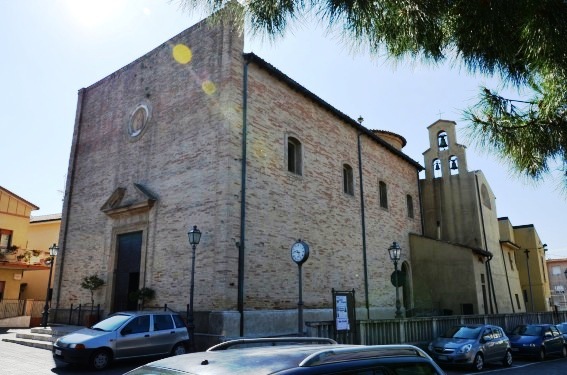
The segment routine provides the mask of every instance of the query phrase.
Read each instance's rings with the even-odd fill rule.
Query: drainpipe
[[[56,307],[54,317],[55,322],[56,320],[61,297],[61,290],[62,278],[64,267],[64,263],[66,252],[66,241],[68,233],[69,224],[70,208],[71,207],[74,177],[78,152],[78,143],[80,138],[80,134],[82,117],[82,108],[84,100],[85,88],[78,91],[78,106],[75,120],[73,142],[73,147],[71,151],[71,156],[72,158],[69,165],[66,184],[66,195],[64,211],[62,217],[64,225],[62,229],[60,229],[59,242],[60,254],[56,262],[58,269],[56,275],[57,281],[56,292],[57,290]]]
[[[363,259],[364,277],[365,299],[366,310],[367,312],[367,319],[370,319],[369,312],[369,294],[368,275],[367,252],[366,236],[365,221],[365,207],[364,202],[363,179],[362,166],[361,143],[361,134],[359,131],[357,139],[358,149],[358,160],[360,187],[361,214],[362,238],[362,247]]]
[[[489,286],[489,293],[490,309],[491,313],[495,313],[494,312],[492,303],[494,299],[494,306],[497,314],[498,312],[498,308],[495,293],[491,270],[490,260],[491,261],[493,256],[489,256],[486,261],[485,266],[487,274],[487,279]],[[485,227],[483,211],[481,196],[480,192],[478,178],[478,176],[475,172],[475,179],[480,212],[481,223],[482,227],[485,250],[489,253],[488,247]]]
[[[507,269],[504,252],[503,250],[502,243],[500,243],[500,247],[503,261],[505,273],[510,300],[513,312],[514,314],[515,312],[514,302],[513,300],[511,290],[510,283],[508,275]]]
[[[424,226],[423,203],[422,205],[422,190],[419,175],[420,171],[418,170],[416,173],[417,184],[418,190],[419,207],[420,213],[421,233],[422,237],[423,236],[425,231]]]
[[[244,337],[244,283],[245,237],[246,211],[245,207],[246,201],[246,175],[247,153],[247,101],[248,79],[248,70],[249,60],[245,59],[243,73],[243,85],[242,108],[243,117],[242,138],[241,178],[241,203],[240,236],[240,240],[238,244],[238,289],[237,306],[240,316],[240,337]]]

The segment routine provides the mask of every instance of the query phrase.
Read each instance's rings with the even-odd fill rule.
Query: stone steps
[[[3,341],[48,350],[52,350],[53,343],[60,337],[67,334],[85,327],[62,325],[60,326],[36,327],[29,329],[19,329],[9,330],[9,332],[15,334],[1,340]]]

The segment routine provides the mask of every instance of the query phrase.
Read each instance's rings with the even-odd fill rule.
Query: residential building
[[[41,313],[45,307],[45,301],[48,294],[48,280],[52,270],[49,248],[58,242],[61,215],[48,215],[36,217],[31,217],[31,212],[40,208],[5,188],[0,187],[0,326],[23,327],[38,325],[41,320]]]
[[[567,300],[566,296],[567,292],[567,258],[561,258],[559,259],[547,259],[546,262],[547,272],[550,286],[550,290],[553,306],[562,311],[567,310]]]

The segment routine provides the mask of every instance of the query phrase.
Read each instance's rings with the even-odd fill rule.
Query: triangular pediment
[[[150,191],[144,186],[135,182],[131,188],[119,187],[111,194],[101,208],[102,211],[109,216],[113,217],[123,215],[130,215],[137,214],[149,211],[153,206],[157,200],[157,196]]]

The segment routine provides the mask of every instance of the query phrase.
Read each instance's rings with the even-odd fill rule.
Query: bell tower
[[[466,153],[466,146],[456,143],[456,122],[444,120],[439,120],[428,127],[430,148],[423,153],[424,156],[426,179],[431,180],[435,178],[441,178],[459,174],[464,174],[467,172]]]

